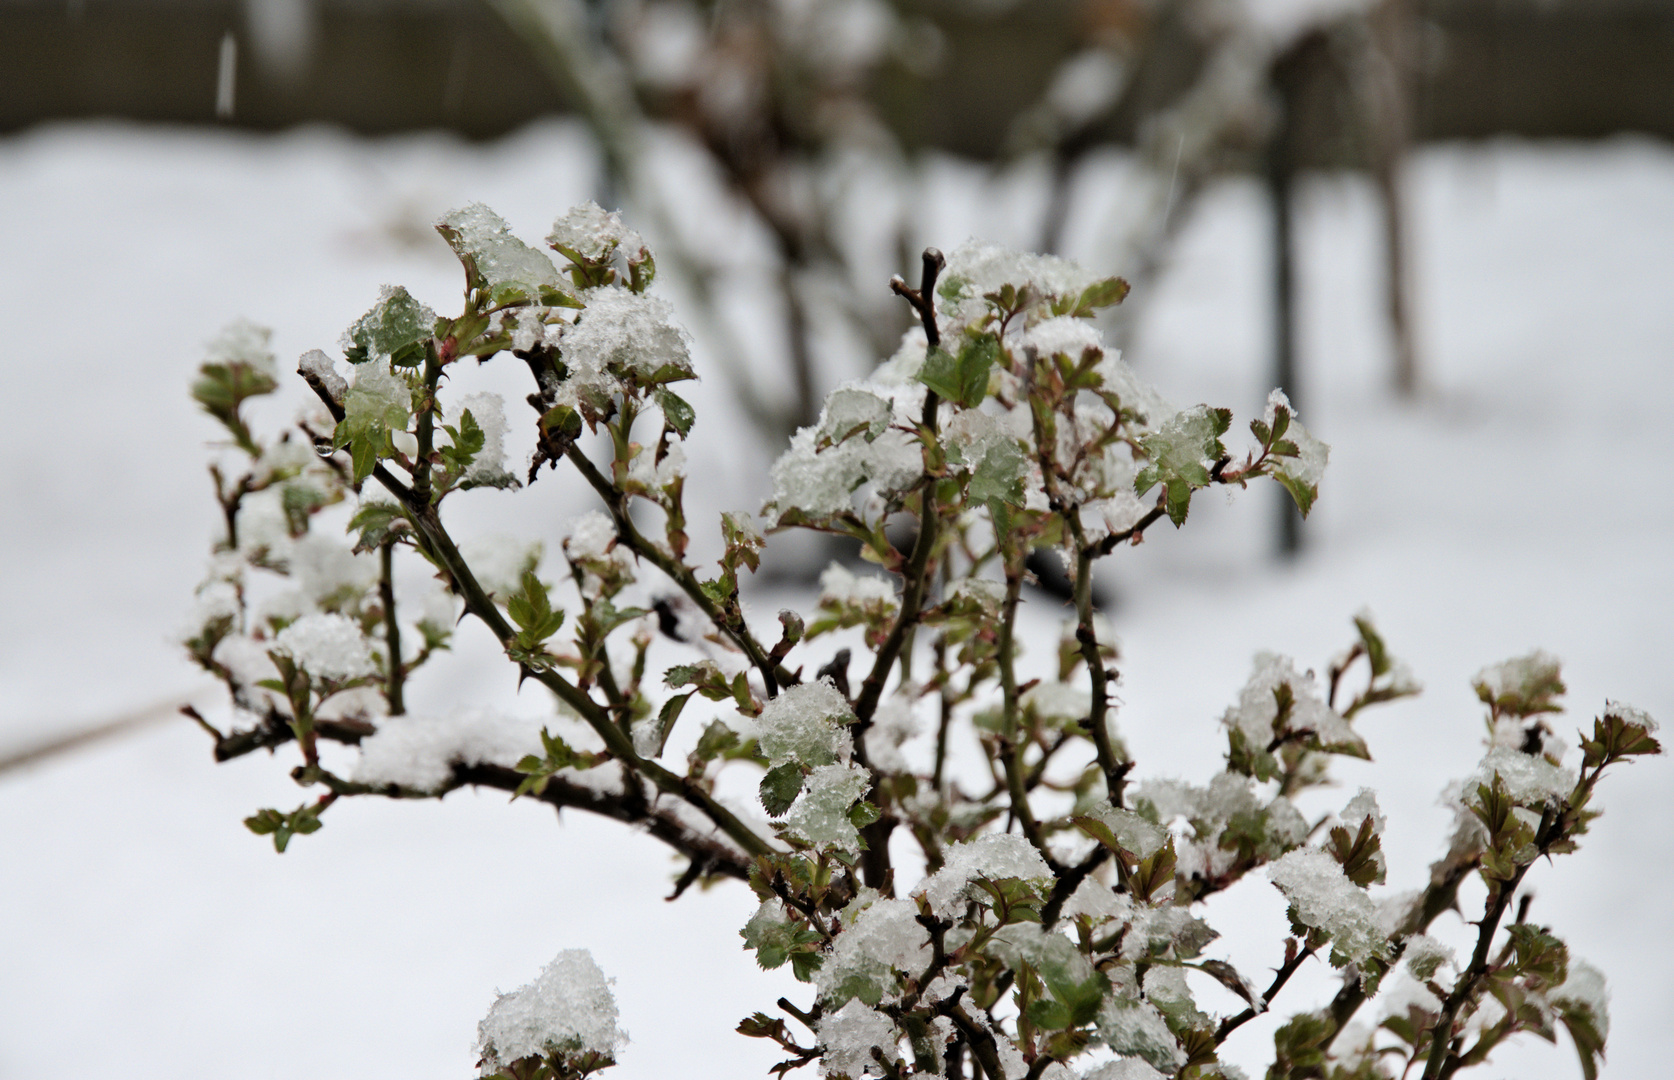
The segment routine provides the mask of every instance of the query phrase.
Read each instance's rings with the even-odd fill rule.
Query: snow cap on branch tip
[[[355,622],[340,614],[327,613],[304,615],[280,631],[274,642],[274,651],[286,656],[315,679],[338,682],[375,675],[378,670],[370,645]]]
[[[210,364],[243,365],[271,379],[277,379],[276,359],[270,347],[272,331],[247,319],[239,318],[227,324],[207,346],[205,362]]]
[[[546,239],[547,244],[568,257],[571,253],[588,262],[603,262],[619,249],[630,257],[638,255],[646,246],[638,233],[626,227],[619,211],[605,211],[595,202],[590,200],[572,208],[556,220]]]
[[[482,1059],[482,1076],[491,1076],[525,1057],[555,1056],[573,1061],[590,1057],[612,1060],[628,1038],[616,1025],[618,1010],[607,979],[586,949],[573,949],[560,952],[533,982],[509,994],[499,995],[479,1026],[478,1051]]]

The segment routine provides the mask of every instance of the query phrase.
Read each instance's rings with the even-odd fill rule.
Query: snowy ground
[[[1320,179],[1304,197],[1304,418],[1335,450],[1303,558],[1283,567],[1268,557],[1272,493],[1204,497],[1183,534],[1157,530],[1110,575],[1126,660],[1121,725],[1141,774],[1202,778],[1219,763],[1214,725],[1263,647],[1318,665],[1347,641],[1350,615],[1366,604],[1430,690],[1364,722],[1377,762],[1341,770],[1346,787],[1377,786],[1388,816],[1392,884],[1418,885],[1448,822],[1434,795],[1480,756],[1481,722],[1467,680],[1479,666],[1542,646],[1565,659],[1574,727],[1612,696],[1673,720],[1673,505],[1656,475],[1674,450],[1674,153],[1624,141],[1597,147],[1437,148],[1412,170],[1422,342],[1430,393],[1415,407],[1390,401],[1377,319],[1375,219],[1363,184]],[[252,808],[297,801],[283,766],[259,757],[215,768],[202,736],[182,719],[0,778],[0,1078],[112,1069],[127,1078],[465,1077],[476,1024],[495,992],[525,983],[561,948],[586,945],[614,977],[630,1045],[617,1078],[763,1076],[774,1056],[730,1031],[741,1017],[798,988],[784,973],[759,974],[734,935],[753,906],[741,886],[662,903],[673,867],[654,842],[610,825],[462,792],[439,804],[346,803],[281,859],[238,823]],[[0,442],[0,757],[42,738],[202,689],[172,642],[216,521],[202,462],[212,424],[193,412],[185,392],[202,343],[235,314],[273,324],[281,357],[331,343],[390,281],[443,308],[459,273],[423,226],[442,208],[480,198],[533,238],[565,207],[591,194],[591,159],[575,131],[541,127],[482,151],[436,137],[368,143],[316,131],[265,139],[84,126],[0,142],[0,204],[9,209],[0,305],[12,342],[3,362],[10,409]],[[1674,942],[1664,923],[1674,876],[1669,765],[1660,760],[1623,770],[1604,787],[1605,817],[1579,854],[1533,876],[1534,914],[1610,975],[1615,993],[1608,1077],[1654,1077],[1674,1052]],[[1265,394],[1264,221],[1257,189],[1234,181],[1197,206],[1176,263],[1147,308],[1132,357],[1172,400],[1231,405],[1246,420]],[[1023,241],[1013,215],[1032,205],[1028,175],[989,187],[951,162],[925,188],[946,247],[973,231]],[[701,391],[693,475],[713,478],[699,505],[749,507],[763,491],[759,448],[721,436],[738,428],[718,379]],[[1256,880],[1227,898],[1225,954],[1252,972],[1272,964],[1283,902]],[[485,529],[521,526],[556,540],[585,498],[546,481],[514,501],[479,499]],[[458,674],[427,687],[438,696],[540,708],[466,640]],[[1577,1077],[1570,1051],[1535,1044],[1499,1054],[1483,1076]],[[1228,1046],[1232,1061],[1261,1061],[1272,1025],[1252,1024]],[[1280,1000],[1301,1009],[1329,980],[1319,971]],[[1087,221],[1118,188],[1088,184]],[[283,421],[295,396],[265,414]]]

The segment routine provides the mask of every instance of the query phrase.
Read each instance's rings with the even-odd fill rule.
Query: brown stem
[[[393,580],[393,550],[396,543],[392,540],[385,540],[380,546],[381,571],[380,582],[380,597],[384,612],[387,659],[386,694],[391,715],[405,714],[404,695],[404,670],[399,626],[396,614]]]
[[[641,534],[631,519],[626,495],[609,480],[579,448],[572,445],[566,450],[566,456],[604,501],[617,529],[618,541],[642,559],[654,565],[679,586],[717,627],[742,650],[762,677],[768,697],[776,697],[781,683],[794,686],[795,680],[782,666],[775,664],[751,633],[741,617],[736,618],[721,609],[703,589],[691,570],[659,549]]]
[[[1299,951],[1288,959],[1277,971],[1273,980],[1261,998],[1263,1011],[1305,961],[1315,954],[1317,948],[1310,946]],[[1257,1008],[1252,1005],[1239,1013],[1223,1020],[1216,1033],[1216,1046],[1220,1045],[1233,1031],[1259,1014]]]

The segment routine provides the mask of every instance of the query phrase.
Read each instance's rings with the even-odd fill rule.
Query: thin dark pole
[[[1293,259],[1294,242],[1292,208],[1295,168],[1292,146],[1291,110],[1287,100],[1281,107],[1281,118],[1268,143],[1266,179],[1273,224],[1272,241],[1272,383],[1286,392],[1294,407],[1300,409],[1295,333],[1296,296]],[[1301,516],[1287,493],[1280,492],[1278,546],[1282,557],[1294,557],[1301,548]]]

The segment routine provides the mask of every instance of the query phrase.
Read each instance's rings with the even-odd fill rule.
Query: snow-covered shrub
[[[983,1077],[992,1080],[1241,1075],[1217,1057],[1227,1036],[1273,1005],[1299,967],[1317,957],[1343,973],[1335,999],[1295,1014],[1276,1034],[1273,1077],[1451,1076],[1515,1033],[1568,1031],[1592,1077],[1608,1030],[1602,979],[1546,928],[1506,914],[1531,864],[1575,849],[1604,769],[1659,748],[1650,716],[1608,702],[1570,765],[1545,720],[1564,690],[1556,660],[1540,653],[1483,670],[1475,686],[1488,711],[1490,747],[1477,773],[1452,790],[1460,825],[1421,891],[1379,903],[1368,889],[1385,881],[1384,818],[1370,790],[1319,822],[1304,818],[1297,796],[1327,783],[1333,757],[1370,754],[1355,724],[1363,709],[1418,692],[1367,616],[1323,682],[1287,658],[1264,654],[1223,721],[1227,766],[1200,786],[1136,768],[1119,733],[1112,696],[1118,646],[1093,601],[1092,570],[1166,518],[1181,527],[1199,490],[1272,478],[1308,511],[1328,455],[1275,390],[1245,449],[1228,449],[1229,410],[1169,405],[1105,346],[1089,316],[1122,300],[1127,286],[1060,261],[975,244],[925,256],[920,286],[892,282],[921,322],[870,379],[838,389],[775,465],[765,509],[722,515],[716,565],[688,559],[684,450],[696,417],[674,388],[696,376],[669,304],[647,295],[656,267],[640,237],[591,205],[560,218],[549,240],[564,264],[518,240],[489,209],[473,205],[438,224],[466,270],[464,311],[442,318],[394,287],[344,335],[345,366],[314,350],[298,364],[320,407],[275,441],[261,441],[245,424],[243,405],[278,382],[265,331],[238,323],[214,346],[193,394],[233,437],[214,474],[225,521],[186,647],[227,685],[241,724],[213,734],[218,759],[297,743],[296,782],[321,793],[292,810],[262,809],[246,823],[282,851],[341,797],[440,797],[464,784],[486,786],[638,825],[690,860],[674,894],[703,879],[737,878],[761,900],[741,935],[764,969],[785,966],[812,988],[812,1006],[750,1016],[738,1028],[829,1077]],[[451,367],[509,352],[530,369],[537,449],[523,476],[571,468],[601,502],[556,545],[512,539],[460,547],[442,519],[444,501],[471,486],[519,487],[502,456],[508,422],[498,398],[450,394]],[[606,979],[583,950],[561,953],[531,986],[500,998],[479,1028],[484,1077],[580,1077],[612,1064],[624,1041]],[[555,700],[544,727],[476,711],[448,718],[407,700],[407,678],[447,647],[462,612],[488,628],[517,677],[546,686]],[[739,578],[756,569],[768,534],[796,527],[839,536],[882,574],[836,565],[822,576],[816,606],[765,625],[745,617]],[[1200,905],[1253,872],[1264,874],[1288,905],[1292,932],[1266,985],[1203,950],[1216,935]],[[1029,554],[1052,548],[1074,576],[1076,609],[1045,678],[1023,678],[1017,634]],[[1473,874],[1488,888],[1473,951],[1460,958],[1427,932]],[[423,559],[439,583],[430,595],[396,606],[395,559]],[[760,805],[731,805],[715,793],[723,770],[754,770]],[[1227,987],[1246,1007],[1214,1016],[1193,995],[1204,977]],[[897,875],[891,840],[920,848],[929,871],[916,883]],[[327,506],[352,504],[347,539],[314,527]],[[1351,1020],[1393,978],[1376,1032]],[[982,767],[962,770],[949,749],[956,737],[982,747]],[[358,746],[358,761],[334,769],[321,741]]]

